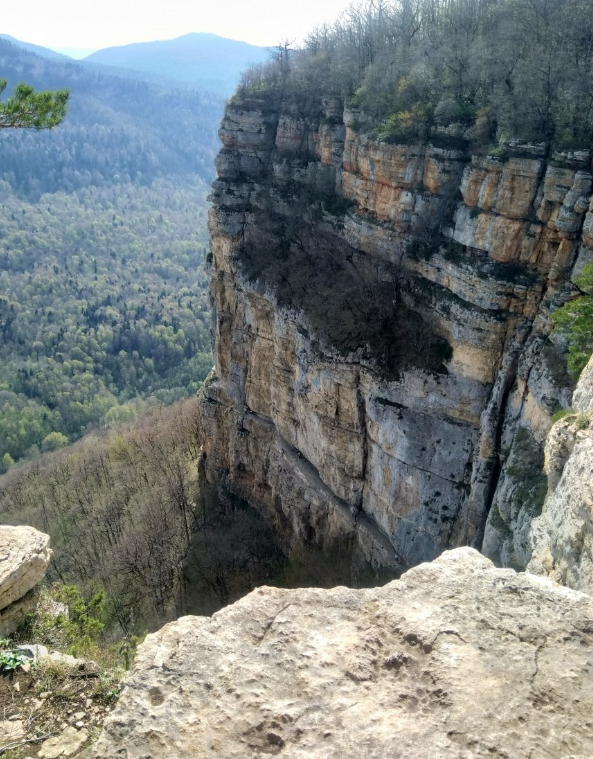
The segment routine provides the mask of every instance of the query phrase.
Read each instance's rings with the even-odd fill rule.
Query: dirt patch
[[[38,756],[45,741],[64,734],[68,729],[80,731],[86,737],[84,749],[97,738],[104,720],[116,703],[120,685],[91,667],[68,666],[61,663],[49,662],[33,666],[30,671],[0,672],[0,758],[5,759],[21,759]]]

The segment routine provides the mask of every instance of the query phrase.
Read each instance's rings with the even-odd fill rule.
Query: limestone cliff
[[[487,559],[467,547],[446,553],[432,563],[412,569],[399,580],[377,589],[355,590],[341,587],[330,590],[261,588],[210,617],[184,617],[149,635],[139,648],[133,670],[92,754],[97,759],[203,759],[253,759],[275,755],[288,759],[396,759],[555,759],[593,755],[591,708],[593,704],[593,602],[590,597],[525,573],[495,569]]]
[[[323,546],[351,540],[372,563],[398,569],[432,559],[451,546],[474,545],[502,564],[524,568],[530,558],[529,530],[544,501],[543,448],[551,414],[570,403],[572,388],[565,371],[561,348],[549,339],[549,312],[571,296],[570,271],[593,257],[592,161],[588,152],[547,155],[541,146],[511,144],[496,158],[433,145],[389,145],[374,138],[368,118],[333,99],[300,103],[270,95],[232,99],[219,130],[223,147],[217,159],[218,178],[213,187],[211,288],[215,317],[216,375],[205,390],[202,411],[205,434],[204,477],[262,509],[288,542],[307,540]]]
[[[545,450],[545,470],[547,475],[548,491],[542,514],[533,523],[531,533],[533,552],[528,568],[531,572],[547,575],[559,583],[593,594],[593,526],[592,519],[593,497],[593,431],[591,424],[593,417],[593,358],[581,375],[573,397],[573,412],[556,423],[549,434]]]

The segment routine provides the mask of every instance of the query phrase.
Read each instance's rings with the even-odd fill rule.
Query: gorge
[[[585,367],[574,394],[562,341],[551,334],[550,313],[577,292],[573,280],[593,256],[590,152],[545,153],[541,146],[514,142],[502,155],[486,156],[428,145],[390,145],[361,131],[363,116],[334,99],[298,106],[277,98],[238,95],[229,104],[223,121],[211,215],[212,251],[210,283],[215,324],[216,369],[204,386],[199,410],[205,435],[200,477],[225,499],[244,498],[262,513],[290,551],[305,543],[329,552],[349,544],[351,583],[357,586],[365,564],[403,576],[376,589],[258,589],[209,618],[187,616],[169,624],[143,642],[126,687],[91,756],[97,759],[179,756],[328,758],[351,757],[583,759],[591,753],[590,690],[592,620],[591,593],[591,413],[593,409],[593,360]],[[571,410],[552,426],[557,410]]]
[[[86,662],[110,654],[113,676],[87,726],[69,706],[61,723],[79,742],[70,753],[44,745],[36,756],[105,759],[201,758],[372,759],[587,759],[593,755],[591,672],[593,661],[593,5],[577,0],[365,0],[293,50],[288,39],[271,49],[271,61],[247,69],[223,116],[209,214],[210,249],[193,272],[203,289],[199,319],[212,314],[214,369],[201,362],[197,396],[95,434],[30,464],[10,464],[0,486],[7,521],[28,522],[51,536],[53,556],[41,598],[66,610],[28,626],[30,633],[60,630],[72,656],[84,638]],[[59,590],[69,582],[78,609],[79,631]],[[11,597],[2,613],[14,629],[23,609]],[[191,362],[198,341],[176,353]],[[25,699],[4,722],[24,715]],[[49,563],[49,537],[42,534],[44,555]],[[176,309],[194,318],[179,296]],[[94,661],[92,678],[106,679]]]

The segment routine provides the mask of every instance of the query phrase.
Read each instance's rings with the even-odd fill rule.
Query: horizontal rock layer
[[[322,546],[337,540],[357,542],[367,560],[397,569],[435,558],[446,548],[466,544],[482,547],[497,562],[522,568],[530,561],[530,523],[541,511],[546,488],[543,472],[543,448],[551,414],[569,404],[572,388],[560,347],[549,339],[549,312],[574,294],[567,274],[592,258],[590,156],[586,153],[555,155],[548,162],[515,144],[505,157],[480,157],[427,145],[388,145],[373,138],[364,114],[345,109],[336,98],[308,104],[271,97],[232,99],[220,128],[223,147],[217,159],[218,178],[213,187],[211,288],[215,317],[216,377],[205,390],[202,408],[206,476],[261,509],[290,542],[306,540]]]
[[[549,759],[593,753],[593,602],[589,597],[530,575],[495,569],[489,561],[470,548],[445,553],[433,563],[421,565],[383,588],[370,590],[259,589],[209,618],[185,617],[148,636],[139,649],[134,668],[93,752],[95,759],[156,759],[160,757],[242,759],[276,755],[290,759],[383,759],[387,756],[413,759],[503,757]]]

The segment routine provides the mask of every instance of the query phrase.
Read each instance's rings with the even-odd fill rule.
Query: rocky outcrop
[[[52,554],[49,545],[50,537],[31,527],[23,526],[0,526],[0,637],[6,637],[12,634],[27,614],[34,609],[36,602],[34,590],[44,576]]]
[[[218,177],[213,187],[211,288],[215,317],[216,378],[203,391],[204,477],[260,508],[288,544],[305,540],[324,547],[337,541],[355,546],[368,561],[398,570],[435,557],[450,546],[476,545],[501,564],[524,568],[530,559],[529,526],[541,510],[546,490],[542,452],[551,414],[569,405],[572,388],[560,347],[549,338],[549,313],[574,293],[567,276],[593,257],[590,156],[587,152],[544,156],[540,146],[510,144],[502,157],[468,156],[465,150],[426,145],[389,145],[374,138],[368,117],[335,99],[298,103],[271,93],[268,97],[235,97],[228,106],[220,131],[223,147],[217,159]]]
[[[548,493],[541,516],[533,522],[531,533],[533,553],[528,568],[531,572],[546,575],[558,582],[588,593],[593,593],[593,430],[591,426],[593,415],[593,358],[582,373],[573,397],[573,412],[556,423],[550,432],[545,449],[545,468],[548,484]]]
[[[593,602],[589,597],[533,576],[497,569],[476,551],[466,548],[444,553],[437,561],[410,570],[401,579],[379,589],[287,590],[261,588],[209,618],[184,617],[150,636],[140,645],[133,671],[92,755],[98,759],[155,759],[162,756],[254,759],[267,755],[306,759],[409,757],[413,759],[503,757],[546,759],[593,754],[591,711],[593,704]]]

